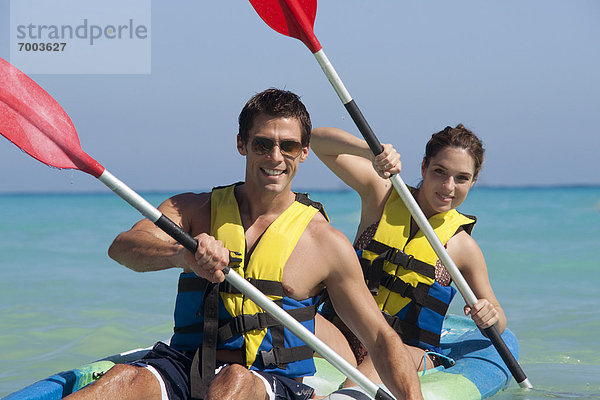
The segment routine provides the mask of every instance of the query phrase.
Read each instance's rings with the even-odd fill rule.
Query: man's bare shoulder
[[[210,218],[211,212],[210,205],[211,193],[193,193],[189,192],[176,195],[166,200],[160,205],[159,210],[164,214],[175,222],[180,224],[182,228],[194,236],[198,234],[208,232],[210,228]]]
[[[173,196],[166,200],[163,204],[168,205],[177,209],[181,210],[196,209],[206,207],[210,207],[210,203],[211,193],[197,193],[187,192]]]
[[[352,246],[347,237],[340,231],[332,226],[328,220],[321,213],[317,213],[307,228],[310,234],[312,240],[312,244],[317,252],[331,254],[335,257],[342,255],[353,255],[355,254]]]

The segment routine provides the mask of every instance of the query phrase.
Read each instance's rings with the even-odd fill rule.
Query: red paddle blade
[[[32,157],[50,166],[62,169],[77,169],[97,177],[101,175],[104,169],[101,165],[82,150],[74,125],[67,114],[55,100],[29,77],[0,57],[0,133]]]
[[[263,21],[274,30],[284,35],[296,38],[300,40],[314,53],[321,50],[321,46],[313,32],[313,28],[316,15],[317,5],[317,0],[250,0],[250,2]]]

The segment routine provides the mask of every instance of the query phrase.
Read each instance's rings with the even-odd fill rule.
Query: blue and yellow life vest
[[[222,241],[227,249],[240,255],[239,265],[231,267],[314,333],[314,317],[320,295],[300,301],[285,296],[281,282],[284,267],[304,230],[317,212],[322,211],[321,205],[308,199],[305,194],[296,194],[296,201],[289,207],[267,228],[250,255],[246,255],[246,240],[237,202],[234,195],[235,185],[213,189],[211,197],[211,235]],[[221,283],[218,288],[218,334],[216,342],[216,349],[243,349],[246,366],[251,369],[275,373],[292,378],[313,375],[315,371],[312,349],[248,298],[227,283]],[[204,308],[205,295],[211,283],[191,273],[181,273],[179,281],[179,287],[175,310],[175,333],[171,340],[171,346],[179,350],[194,350],[203,345],[205,315],[211,311]]]
[[[383,214],[374,237],[360,255],[366,282],[384,316],[407,344],[439,352],[440,336],[444,317],[456,290],[449,286],[443,286],[435,281],[435,267],[438,257],[421,230],[411,237],[411,215],[396,191],[392,191],[384,209]],[[434,215],[428,220],[443,245],[462,227],[469,235],[476,221],[476,217],[466,216],[453,209],[449,211]]]

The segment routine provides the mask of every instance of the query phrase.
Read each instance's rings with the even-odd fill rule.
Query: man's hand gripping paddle
[[[0,133],[28,154],[43,163],[61,169],[76,169],[91,175],[98,179],[142,214],[194,254],[198,246],[196,240],[139,195],[114,176],[95,160],[82,150],[76,130],[68,115],[54,99],[30,78],[6,61],[0,58]],[[343,373],[356,382],[368,382],[378,390],[378,387],[291,316],[228,266],[224,271],[226,280],[271,315]],[[388,394],[380,390],[377,399],[393,399]]]
[[[317,5],[317,0],[250,0],[250,2],[266,24],[276,31],[284,35],[296,38],[302,41],[314,55],[336,92],[374,154],[378,156],[383,150],[382,146],[325,54],[313,31]],[[461,294],[469,306],[473,306],[478,300],[444,247],[400,176],[396,174],[389,178],[413,217],[440,259],[446,267]],[[484,330],[520,386],[524,388],[533,388],[520,366],[504,342],[494,325]]]

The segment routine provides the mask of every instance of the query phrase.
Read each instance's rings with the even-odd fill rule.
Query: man
[[[383,381],[397,398],[422,399],[415,367],[399,337],[384,320],[364,283],[358,260],[348,239],[329,224],[319,204],[291,191],[291,184],[299,166],[308,157],[311,126],[310,118],[304,106],[294,93],[269,88],[249,100],[239,116],[238,152],[246,158],[245,182],[215,189],[210,193],[177,195],[165,201],[158,209],[198,240],[198,250],[193,254],[184,249],[147,220],[140,221],[130,230],[119,235],[108,251],[112,258],[131,269],[141,272],[175,268],[182,268],[175,312],[175,333],[169,346],[157,344],[149,356],[131,365],[117,365],[96,383],[75,394],[73,398],[114,398],[173,399],[199,397],[207,399],[307,399],[314,395],[312,388],[300,383],[301,377],[314,374],[312,352],[299,339],[267,316],[251,301],[227,284],[215,285],[209,284],[224,281],[223,269],[229,265],[257,286],[332,347],[345,355],[350,350],[341,333],[325,320],[314,315],[322,291],[326,287],[339,316],[366,346]],[[222,367],[215,377],[214,367]]]

